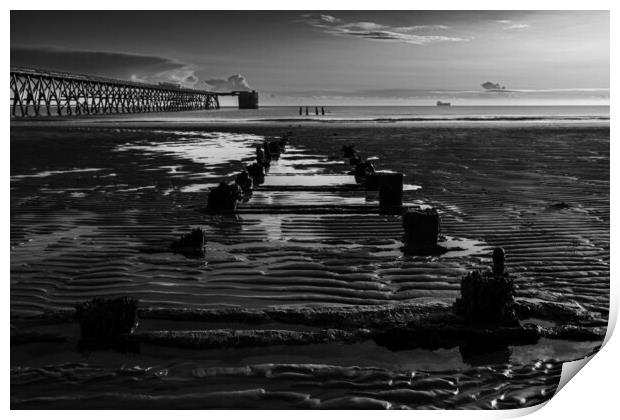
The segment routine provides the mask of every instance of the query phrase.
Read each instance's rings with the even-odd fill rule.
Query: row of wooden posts
[[[256,146],[256,161],[245,167],[241,172],[237,174],[232,182],[222,182],[217,186],[209,190],[207,202],[207,210],[212,213],[235,213],[240,202],[246,202],[250,200],[255,186],[262,184],[272,159],[277,159],[284,152],[289,139],[293,134],[289,132],[277,140],[266,141]],[[204,256],[206,243],[204,231],[197,227],[171,244],[171,249],[175,252],[192,257]]]
[[[366,190],[379,190],[379,205],[382,212],[393,213],[401,213],[404,231],[403,239],[405,253],[417,255],[432,255],[441,254],[449,250],[439,244],[440,216],[435,208],[417,208],[403,209],[402,200],[404,174],[388,171],[380,172],[376,171],[371,161],[362,159],[354,145],[344,145],[342,149],[344,158],[348,159],[357,182],[365,184]],[[519,324],[513,309],[515,289],[513,280],[505,271],[505,251],[501,248],[496,248],[493,252],[493,263],[492,270],[474,270],[461,279],[461,296],[455,303],[455,310],[469,322],[495,323],[512,325]]]
[[[358,183],[363,183],[368,190],[379,190],[381,208],[393,213],[398,209],[402,214],[405,250],[418,255],[440,254],[448,250],[438,244],[440,221],[438,212],[432,208],[402,209],[403,174],[394,172],[377,172],[371,162],[361,158],[353,146],[343,146],[343,155],[353,167],[352,173]],[[461,279],[461,296],[455,301],[454,311],[470,324],[519,326],[514,309],[514,296],[515,290],[513,280],[505,271],[505,254],[503,249],[497,247],[493,253],[493,270],[474,270]],[[137,301],[127,298],[109,299],[97,298],[90,301],[77,305],[75,316],[81,327],[80,343],[90,347],[124,345],[124,337],[132,334],[137,324]],[[232,183],[223,182],[209,191],[208,208],[210,212],[235,212],[239,202],[250,198],[253,186],[262,183],[271,160],[279,157],[284,151],[292,133],[288,133],[278,140],[266,141],[261,145],[256,146],[256,161],[237,175]],[[204,230],[197,228],[171,244],[170,250],[191,257],[205,256],[206,240]]]
[[[402,214],[403,222],[405,247],[410,252],[426,254],[440,253],[444,249],[438,245],[440,222],[439,213],[433,208],[422,209],[420,208],[403,210],[403,188],[404,174],[391,171],[376,171],[370,160],[364,160],[356,149],[354,145],[346,145],[342,147],[343,156],[353,168],[351,172],[355,177],[356,181],[365,185],[366,191],[379,191],[379,208],[382,213],[393,214]]]
[[[133,334],[138,323],[137,308],[137,300],[125,297],[111,299],[97,298],[76,305],[75,318],[80,324],[80,335],[79,348],[88,351],[101,348],[116,348],[124,351],[133,350],[136,343],[127,339]],[[277,159],[284,150],[292,133],[287,133],[278,140],[266,141],[261,145],[256,145],[256,161],[239,173],[231,183],[223,182],[209,191],[207,208],[210,212],[221,213],[236,212],[239,202],[250,199],[254,185],[258,185],[264,182],[266,171],[269,167],[272,159]],[[200,228],[196,228],[181,236],[171,244],[169,250],[187,257],[204,257],[206,253],[206,238],[205,231]]]
[[[251,197],[254,186],[262,184],[269,167],[272,159],[277,159],[285,150],[290,137],[293,134],[289,132],[278,140],[264,141],[262,145],[256,145],[256,160],[237,175],[232,183],[222,182],[216,187],[211,189],[208,196],[207,209],[212,212],[236,212],[239,202],[248,201]]]
[[[262,184],[272,159],[277,159],[285,150],[292,133],[290,132],[276,140],[266,141],[261,145],[256,145],[256,160],[237,175],[232,183],[223,182],[210,190],[207,203],[207,209],[211,212],[236,212],[239,203],[250,200],[254,186]],[[371,161],[363,159],[351,144],[342,148],[344,157],[352,167],[350,174],[354,175],[356,182],[365,186],[366,190],[379,192],[379,206],[382,213],[401,214],[403,207],[403,185],[404,175],[398,172],[386,171],[376,171]],[[406,242],[411,249],[423,250],[433,252],[437,246],[440,222],[439,215],[435,209],[417,209],[408,211],[403,215]]]

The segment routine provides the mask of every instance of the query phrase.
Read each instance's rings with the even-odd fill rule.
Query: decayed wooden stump
[[[233,212],[237,210],[237,206],[239,202],[243,197],[243,193],[240,187],[236,184],[228,184],[222,181],[219,186],[211,189],[209,193],[207,209],[211,211],[218,212]]]
[[[89,345],[104,346],[112,346],[117,343],[122,339],[122,335],[131,333],[135,329],[138,320],[137,311],[137,304],[136,300],[125,297],[113,299],[96,298],[90,301],[76,305],[75,319],[79,322],[81,333],[80,341],[85,344]]]
[[[403,182],[404,175],[402,173],[392,172],[380,172],[378,178],[379,200],[380,206],[382,209],[395,208],[399,208],[402,206]],[[372,175],[378,174],[376,173]]]
[[[515,291],[514,281],[504,270],[504,263],[505,255],[503,249],[498,248],[493,252],[494,270],[474,270],[463,277],[461,281],[461,297],[457,300],[455,305],[458,313],[464,317],[466,321],[471,322],[512,325],[518,323],[515,311],[515,305],[514,301]]]
[[[200,228],[195,228],[189,233],[184,235],[179,239],[173,242],[170,247],[172,251],[186,256],[195,257],[201,257],[205,255],[205,243],[206,245],[205,232]]]
[[[440,224],[440,218],[435,208],[430,209],[420,209],[410,210],[403,214],[403,225],[405,232],[404,239],[405,245],[408,250],[425,252],[434,250],[438,248],[438,240]]]

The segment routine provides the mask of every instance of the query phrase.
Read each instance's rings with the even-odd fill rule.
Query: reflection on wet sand
[[[387,165],[406,174],[403,205],[438,208],[443,223],[439,243],[449,251],[438,255],[413,255],[403,252],[403,230],[401,217],[368,211],[379,203],[377,193],[354,187],[355,181],[337,154],[344,141],[314,130],[301,131],[279,160],[273,162],[262,186],[258,187],[238,215],[216,215],[203,212],[210,187],[230,178],[254,158],[254,145],[274,134],[244,127],[240,132],[164,130],[91,131],[100,141],[83,142],[79,132],[22,130],[12,137],[11,200],[11,302],[12,326],[40,313],[61,312],[95,296],[129,296],[139,300],[140,307],[167,310],[296,308],[350,308],[354,315],[362,304],[370,308],[400,304],[451,304],[458,295],[461,277],[468,271],[488,264],[491,247],[503,245],[509,254],[508,267],[516,274],[519,298],[552,302],[560,296],[603,318],[607,315],[609,270],[608,259],[609,184],[601,169],[579,168],[574,177],[561,176],[563,161],[569,161],[574,148],[562,146],[563,131],[535,129],[529,135],[539,138],[536,151],[512,141],[510,154],[532,163],[534,177],[485,151],[518,134],[506,129],[461,129],[460,135],[419,129],[420,142],[406,143],[398,128],[381,128],[391,134],[378,144],[376,130],[340,129]],[[389,349],[370,340],[353,343],[318,343],[304,345],[195,350],[144,344],[136,355],[102,351],[85,356],[75,351],[78,334],[70,323],[34,326],[36,332],[66,336],[63,342],[22,344],[11,360],[12,404],[16,407],[144,407],[136,393],[147,396],[150,407],[360,407],[464,407],[505,408],[538,404],[553,394],[559,377],[560,361],[577,358],[594,350],[600,342],[541,338],[536,344],[503,346],[488,354],[469,347]],[[293,324],[204,323],[143,319],[137,331],[161,328],[176,331],[199,329],[273,330],[315,332],[322,327]],[[204,258],[192,258],[170,252],[170,242],[197,226],[204,229],[207,240]],[[608,154],[608,133],[583,129],[581,146]],[[69,166],[64,156],[47,153],[49,140],[81,152]],[[486,139],[475,158],[463,166],[475,136]],[[307,210],[275,214],[264,209],[294,207]],[[548,210],[550,198],[571,206]],[[349,214],[334,213],[334,208],[353,208]],[[277,339],[296,339],[296,334],[288,332]],[[411,159],[403,150],[416,150],[417,159]],[[175,395],[165,391],[175,383]]]

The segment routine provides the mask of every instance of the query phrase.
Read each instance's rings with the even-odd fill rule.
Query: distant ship
[[[436,104],[436,106],[444,106],[448,107],[452,105],[450,104],[452,103],[448,102],[437,101]]]
[[[506,88],[505,86],[501,86],[499,83],[495,83],[488,81],[480,85],[486,90],[492,91],[505,90]]]

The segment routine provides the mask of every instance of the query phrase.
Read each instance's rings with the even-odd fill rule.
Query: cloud
[[[468,41],[469,39],[444,35],[432,34],[432,31],[445,30],[450,28],[444,25],[421,25],[400,27],[396,26],[390,26],[373,22],[366,21],[354,22],[347,22],[342,19],[329,15],[321,14],[305,14],[301,16],[301,21],[311,26],[322,29],[327,33],[334,35],[353,37],[365,39],[384,41],[391,41],[419,45],[424,45],[439,42],[457,42]]]
[[[199,83],[199,79],[196,75],[196,69],[192,65],[164,57],[117,52],[72,50],[49,47],[39,47],[23,48],[11,48],[10,54],[11,66],[30,67],[48,70],[83,74],[148,83],[168,82],[181,84],[186,87],[194,87]]]
[[[407,31],[426,30],[446,30],[450,28],[449,26],[443,25],[413,25],[415,26],[397,27],[395,28],[396,30],[401,31]]]
[[[329,23],[333,23],[332,24],[341,22],[341,19],[336,18],[332,16],[323,14],[320,14],[319,17],[322,21]]]
[[[530,26],[529,24],[521,23],[515,23],[514,24],[512,20],[496,20],[496,22],[502,24],[504,30],[521,30],[529,28]]]
[[[84,74],[151,84],[162,82],[178,84],[184,87],[217,91],[250,90],[246,77],[240,75],[233,75],[225,79],[219,79],[201,80],[197,73],[200,70],[193,65],[164,57],[117,52],[72,50],[49,47],[37,47],[25,48],[18,47],[10,49],[11,66],[36,68],[45,70]]]
[[[530,27],[530,25],[526,24],[513,24],[503,28],[506,30],[514,30],[525,29]]]
[[[240,74],[235,75],[231,75],[226,79],[211,79],[203,81],[206,86],[207,90],[215,91],[219,92],[236,91],[240,91],[251,90],[246,78]]]

